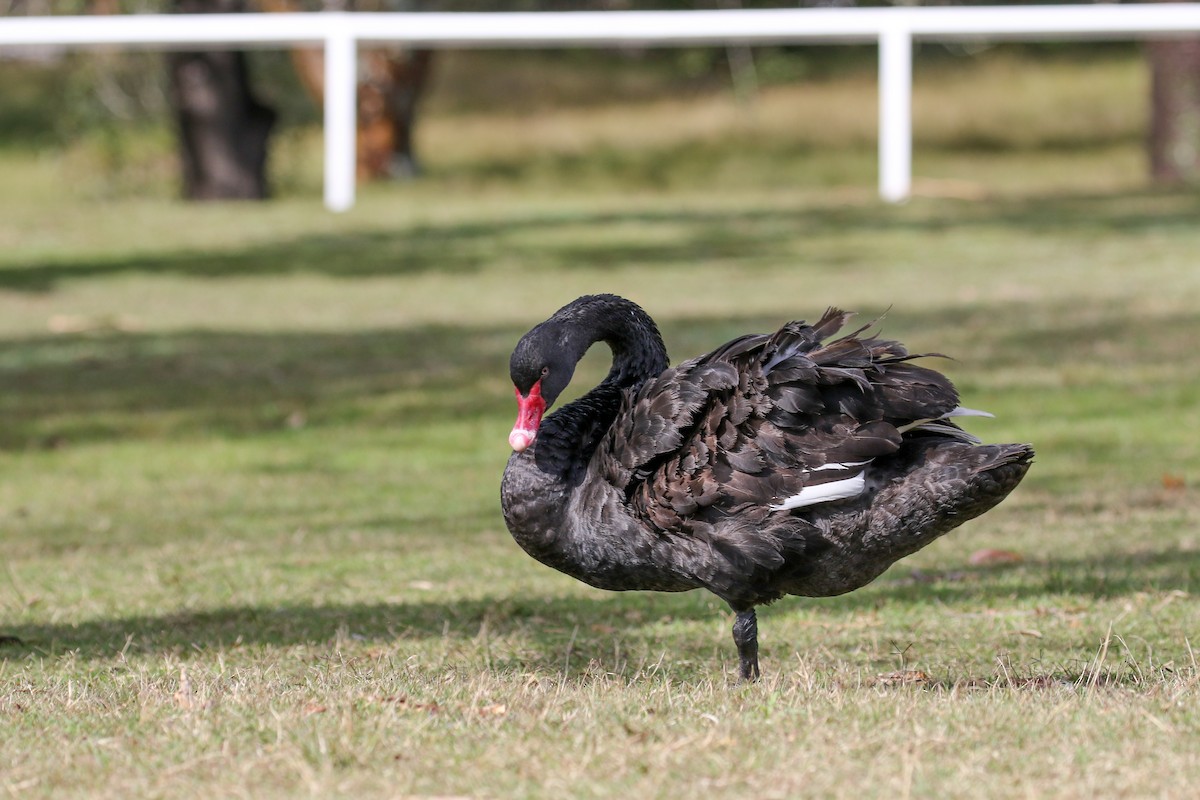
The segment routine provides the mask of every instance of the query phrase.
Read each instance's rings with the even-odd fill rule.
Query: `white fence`
[[[325,50],[325,204],[334,212],[352,207],[355,193],[356,57],[358,42],[386,42],[445,48],[672,46],[695,44],[878,43],[880,88],[879,191],[882,198],[894,203],[908,198],[911,188],[911,97],[913,40],[1144,39],[1200,32],[1200,2],[1120,5],[846,8],[653,12],[649,11],[473,13],[324,13],[0,18],[0,48],[31,45],[173,47],[322,45]]]

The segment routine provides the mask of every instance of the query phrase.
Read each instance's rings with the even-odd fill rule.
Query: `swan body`
[[[734,630],[743,681],[758,678],[756,607],[786,595],[833,596],[868,584],[896,561],[997,504],[1020,482],[1034,453],[1026,444],[983,445],[953,422],[956,417],[984,414],[959,407],[957,392],[945,375],[911,363],[915,357],[900,344],[858,331],[833,339],[850,315],[831,308],[814,325],[792,321],[773,333],[741,336],[707,354],[671,367],[656,325],[638,305],[613,295],[592,295],[568,304],[520,339],[509,364],[519,408],[500,494],[506,523],[516,542],[536,560],[593,586],[609,590],[683,591],[703,587],[725,600],[736,613]],[[613,350],[609,375],[586,395],[542,418],[571,379],[575,365],[592,344],[603,341]]]

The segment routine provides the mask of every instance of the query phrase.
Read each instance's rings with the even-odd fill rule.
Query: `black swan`
[[[509,440],[513,450],[500,485],[503,513],[512,537],[535,559],[595,587],[610,590],[682,591],[704,587],[728,603],[736,615],[733,630],[742,681],[758,679],[756,607],[786,595],[833,596],[862,587],[898,560],[996,505],[1018,484],[1031,464],[1033,449],[1027,444],[984,445],[953,423],[952,417],[985,414],[960,407],[956,390],[944,375],[909,362],[916,357],[897,342],[866,334],[870,325],[828,342],[851,315],[831,307],[815,325],[792,321],[773,334],[743,335],[709,353],[671,368],[657,325],[637,304],[611,294],[579,297],[525,335],[516,346],[509,366],[520,410]],[[608,376],[586,395],[541,419],[572,378],[575,366],[593,343],[608,343],[614,359]]]

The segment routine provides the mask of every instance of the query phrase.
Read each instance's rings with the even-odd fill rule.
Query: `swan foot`
[[[744,683],[757,681],[761,675],[758,662],[757,623],[755,609],[750,609],[736,612],[736,618],[733,625],[733,638],[738,650],[739,660],[739,681]]]

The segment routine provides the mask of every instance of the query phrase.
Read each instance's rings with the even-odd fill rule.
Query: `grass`
[[[1200,360],[1193,343],[1200,339],[1199,196],[1139,189],[1137,133],[1123,117],[1091,135],[1060,119],[1009,133],[1004,112],[1025,113],[1016,89],[968,136],[949,109],[970,101],[969,86],[1026,86],[1046,109],[1086,91],[1105,105],[1137,83],[1135,63],[1103,63],[1110,94],[1086,88],[1087,69],[1058,65],[1040,83],[1002,59],[984,62],[975,85],[955,72],[927,76],[925,103],[946,99],[917,159],[927,195],[894,209],[873,200],[873,164],[852,122],[834,121],[797,147],[765,96],[756,149],[729,151],[734,122],[715,122],[710,137],[681,105],[574,109],[557,118],[585,144],[489,150],[462,117],[431,119],[430,178],[420,186],[369,188],[351,215],[325,215],[303,175],[272,205],[182,206],[160,181],[116,188],[86,168],[86,143],[59,159],[1,153],[0,290],[0,735],[0,792],[17,797],[350,796],[673,797],[702,792],[761,797],[1178,797],[1200,767],[1195,620],[1200,612]],[[513,410],[504,362],[518,335],[567,300],[590,291],[617,291],[642,303],[660,322],[675,359],[834,304],[855,308],[919,350],[942,350],[968,404],[998,413],[972,427],[989,441],[1033,441],[1040,455],[1024,485],[1000,507],[846,597],[783,601],[760,613],[764,682],[738,687],[728,611],[709,595],[603,594],[528,560],[503,530],[496,494]],[[860,109],[869,87],[852,79],[815,88],[824,101]],[[1018,564],[972,565],[970,554],[988,547],[1020,553]],[[602,374],[602,358],[588,357],[576,388]],[[600,116],[627,120],[596,140]],[[638,171],[667,158],[654,182]]]

